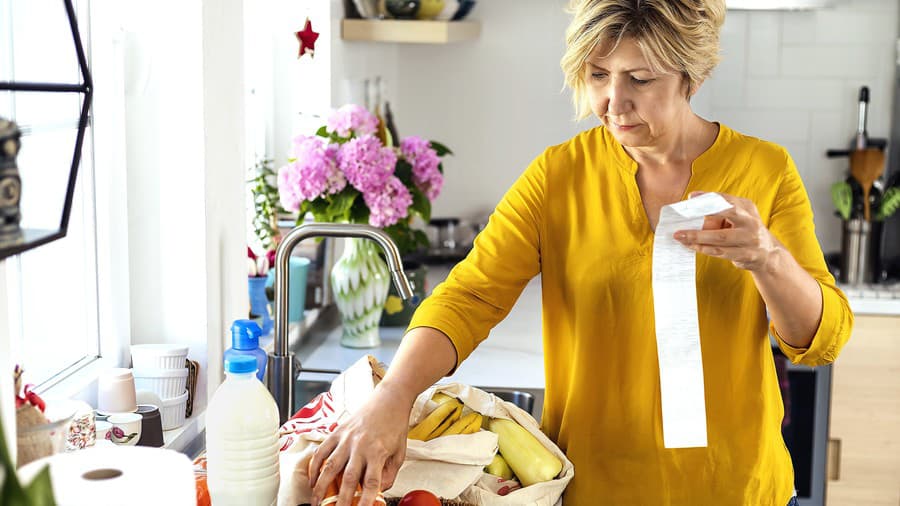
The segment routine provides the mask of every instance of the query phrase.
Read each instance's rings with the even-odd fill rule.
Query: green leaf
[[[265,248],[274,248],[273,238],[280,234],[277,224],[277,214],[284,211],[280,204],[280,200],[274,176],[275,172],[272,167],[273,159],[264,159],[257,162],[254,168],[255,175],[250,181],[250,186],[254,208],[254,233]]]
[[[321,137],[326,138],[330,138],[331,136],[332,135],[327,132],[327,127],[328,126],[324,125],[318,129],[315,135]]]
[[[408,187],[413,187],[413,179],[412,168],[411,164],[407,161],[403,159],[398,159],[395,167],[395,171],[394,175],[400,179],[403,184]]]
[[[411,212],[417,213],[426,223],[430,220],[431,212],[431,203],[424,193],[416,187],[412,187],[411,192],[414,201],[410,207]]]
[[[428,242],[427,237],[423,231],[411,228],[405,220],[384,228],[384,230],[396,244],[401,256],[423,250],[427,248]]]
[[[308,201],[308,209],[306,212],[312,213],[316,221],[321,222],[331,222],[333,220],[329,211],[329,203],[326,199],[318,198],[312,201]]]
[[[42,469],[35,477],[33,481],[26,487],[26,493],[30,500],[31,506],[55,506],[55,500],[53,495],[51,478],[49,470],[49,466]]]
[[[361,198],[356,200],[350,210],[348,221],[354,223],[368,224],[370,213],[370,211],[365,203],[364,199]]]
[[[330,204],[328,207],[328,213],[331,219],[328,221],[341,221],[348,220],[350,215],[350,211],[355,201],[359,195],[355,190],[350,190],[346,189],[341,192],[330,197],[329,196]]]
[[[883,220],[891,216],[900,206],[900,189],[892,186],[885,191],[882,197],[881,203],[877,213],[877,220]]]
[[[4,474],[3,483],[0,487],[0,504],[12,506],[55,506],[55,501],[52,492],[52,486],[48,466],[41,470],[27,487],[22,487],[14,470],[10,454],[6,445],[6,440],[2,422],[2,416],[0,416],[0,469]]]
[[[430,147],[436,151],[436,153],[439,157],[443,157],[447,154],[453,154],[451,150],[444,145],[436,141],[431,140],[430,143]]]

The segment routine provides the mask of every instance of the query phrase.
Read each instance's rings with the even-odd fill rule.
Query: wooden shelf
[[[427,21],[380,19],[342,19],[342,40],[361,41],[411,43],[440,44],[476,39],[480,33],[480,24],[475,21]]]

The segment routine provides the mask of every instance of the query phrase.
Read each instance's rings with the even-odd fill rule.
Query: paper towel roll
[[[23,483],[29,483],[45,465],[49,464],[54,496],[58,506],[104,506],[164,504],[168,506],[196,505],[195,482],[191,461],[184,454],[160,448],[132,446],[105,446],[59,454],[35,461],[19,469],[18,474]]]

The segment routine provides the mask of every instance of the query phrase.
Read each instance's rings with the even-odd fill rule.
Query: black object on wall
[[[80,161],[84,136],[89,120],[89,111],[92,101],[93,85],[79,31],[74,9],[71,0],[61,0],[66,10],[82,80],[81,84],[43,83],[0,81],[0,90],[8,90],[16,92],[81,93],[83,97],[74,149],[66,189],[65,200],[58,230],[30,229],[22,229],[21,234],[15,240],[0,244],[0,260],[48,243],[66,236]]]

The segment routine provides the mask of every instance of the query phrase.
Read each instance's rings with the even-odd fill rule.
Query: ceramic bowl
[[[117,445],[134,446],[138,443],[141,437],[143,415],[136,413],[116,413],[108,416],[108,421],[112,426],[110,433],[111,435],[110,440]]]
[[[171,344],[139,344],[131,346],[131,352],[134,370],[171,369],[181,369],[185,367],[185,360],[189,350],[187,346]]]

